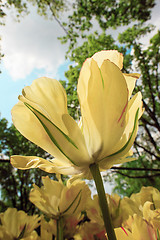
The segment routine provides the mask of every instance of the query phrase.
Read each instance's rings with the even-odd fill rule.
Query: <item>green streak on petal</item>
[[[26,227],[26,224],[25,224],[23,229],[19,235],[18,238],[15,239],[19,240],[22,239],[24,236],[25,231]]]
[[[121,149],[114,153],[106,157],[105,157],[102,159],[97,162],[99,162],[105,159],[116,155],[120,153],[125,150],[128,145],[130,142],[136,128],[136,124],[138,120],[138,117],[139,107],[136,112],[135,117],[133,129],[131,134],[130,137],[127,142]]]
[[[73,212],[73,215],[75,213],[79,205],[81,200],[81,195],[80,197],[76,207],[75,208]]]
[[[44,115],[39,111],[27,103],[24,102],[24,104],[28,107],[32,108],[33,110],[37,112],[49,122],[59,131],[60,131],[65,138],[76,148],[78,149],[78,148],[74,142],[73,142],[71,138],[70,138],[59,128],[51,121]]]
[[[70,157],[65,154],[56,140],[53,136],[50,131],[47,127],[43,122],[34,111],[38,112],[39,114],[51,123],[52,122],[37,110],[28,104],[26,103],[24,103],[33,113],[37,118],[40,122],[48,135],[51,140],[56,146],[65,157],[73,164],[77,166],[74,162],[74,161],[70,159]],[[54,124],[53,125],[59,130]],[[60,132],[62,133],[61,129]],[[65,135],[64,132],[63,135]]]
[[[158,229],[157,230],[157,240],[160,240],[160,237]]]
[[[65,211],[64,210],[63,214],[67,212],[72,206],[79,196],[81,194],[82,190],[81,189],[75,198]],[[75,212],[77,207],[78,207],[80,201],[78,201],[78,204],[75,209],[73,213]],[[81,197],[80,196],[80,198],[81,198]]]
[[[100,73],[102,82],[103,88],[104,90],[104,81],[101,70],[100,71],[100,67],[99,69]]]

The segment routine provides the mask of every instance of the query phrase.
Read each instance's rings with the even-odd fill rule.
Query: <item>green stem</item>
[[[103,218],[106,231],[108,238],[108,240],[116,240],[116,238],[114,230],[111,219],[110,215],[107,201],[106,196],[102,179],[99,169],[98,164],[95,163],[90,165],[90,170],[93,177],[93,179],[94,179],[98,194],[100,207],[101,209]]]
[[[61,217],[60,216],[58,220],[57,218],[57,238],[55,239],[59,240],[63,240],[64,239],[63,234],[63,218]]]

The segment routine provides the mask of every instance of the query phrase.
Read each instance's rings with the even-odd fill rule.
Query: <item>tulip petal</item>
[[[68,113],[67,108],[67,98],[66,93],[60,82],[54,79],[46,78],[47,77],[43,77],[35,80],[33,82],[30,86],[26,86],[22,91],[22,96],[19,97],[20,100],[24,102],[32,103],[31,105],[41,112],[45,113],[46,116],[60,128],[63,132],[68,133],[66,128],[65,127],[63,122],[61,116]]]
[[[92,57],[97,63],[100,68],[103,63],[103,61],[108,59],[109,60],[119,67],[121,70],[123,67],[123,54],[118,52],[117,50],[102,50],[102,51],[95,53]]]
[[[137,73],[134,73],[130,74],[123,74],[123,75],[125,78],[129,92],[129,100],[131,96],[134,88],[135,86],[136,81],[140,76],[141,75]]]
[[[81,173],[80,169],[76,168],[75,168],[70,164],[65,163],[65,165],[58,160],[57,159],[51,160],[47,160],[39,157],[33,156],[24,156],[15,155],[11,156],[11,164],[16,168],[24,170],[34,168],[39,168],[44,171],[50,173],[57,173],[69,175],[80,173]]]
[[[132,237],[130,232],[126,229],[122,227],[118,227],[120,228],[115,228],[115,233],[118,240],[134,240],[136,239]]]
[[[113,148],[112,149],[113,152],[104,158],[100,161],[100,167],[105,168],[103,169],[109,168],[115,164],[117,164],[125,162],[133,159],[124,158],[124,156],[127,156],[135,139],[138,129],[138,120],[142,114],[143,113],[142,104],[142,100],[141,102],[142,97],[140,92],[138,92],[129,102],[128,110],[127,115],[128,115],[128,119],[126,127],[124,133],[122,137],[116,146]]]
[[[71,202],[67,207],[63,212],[63,214],[67,212],[72,208],[72,213],[73,214],[74,214],[81,200],[81,194],[82,190],[80,190],[77,194],[73,200],[73,194],[72,197]],[[69,191],[70,190],[66,189],[66,195],[68,190]],[[68,204],[68,200],[66,198],[66,200]],[[63,206],[64,209],[64,202],[62,206]],[[62,194],[64,194],[63,192]],[[73,208],[71,207],[75,207]]]
[[[64,89],[60,87],[58,81],[46,78],[42,79],[35,80],[33,90],[31,87],[26,89],[25,90],[24,96],[20,96],[20,102],[13,107],[12,111],[12,115],[14,124],[19,131],[28,139],[36,144],[55,157],[63,160],[67,162],[69,161],[76,165],[84,163],[89,160],[89,158],[85,143],[84,138],[78,125],[68,114],[63,106],[67,104],[66,100],[64,96]],[[58,107],[61,108],[62,104],[62,111],[58,110],[55,105],[54,101],[56,101],[54,94],[54,89],[59,91]],[[43,85],[47,84],[49,88],[53,88],[51,93],[49,90],[50,98],[54,98],[49,100],[48,101],[49,96],[44,92]],[[49,101],[49,112],[47,112],[47,107],[46,102]],[[50,112],[52,101],[53,103],[52,116]],[[41,93],[44,97],[38,101],[39,98]],[[33,100],[31,94],[37,95],[37,99],[33,95]],[[36,91],[38,87],[38,93],[36,92],[33,94],[34,89]],[[51,86],[55,84],[55,87]],[[37,88],[35,87],[37,83]],[[44,102],[41,100],[44,99]],[[37,100],[37,103],[34,101]],[[65,101],[65,103],[62,102]]]
[[[128,92],[126,82],[121,72],[117,66],[108,60],[104,61],[100,69],[97,64],[93,59],[88,59],[90,60],[86,60],[81,70],[78,86],[78,93],[80,101],[82,117],[83,125],[83,131],[90,155],[96,159],[97,155],[101,158],[105,156],[110,149],[112,149],[119,140],[124,130],[125,126],[125,117],[127,108],[128,98]]]
[[[73,161],[69,156],[67,156],[58,143],[52,134],[48,126],[46,125],[49,125],[49,124],[56,128],[64,137],[69,142],[76,148],[78,149],[78,148],[72,140],[64,133],[53,123],[46,117],[41,113],[31,106],[29,104],[25,103],[24,103],[35,115],[38,119],[42,125],[46,132],[49,137],[54,144],[65,157],[75,165],[76,165]],[[46,124],[45,123],[46,121]]]
[[[138,121],[138,119],[139,107],[138,109],[135,116],[134,124],[133,129],[129,138],[125,145],[119,150],[116,152],[106,157],[108,158],[112,157],[116,155],[117,155],[125,150],[128,146],[131,140],[136,129],[136,125]]]

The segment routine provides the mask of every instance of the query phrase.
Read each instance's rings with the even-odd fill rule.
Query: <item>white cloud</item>
[[[2,52],[5,53],[5,57],[3,58],[3,62],[5,67],[8,71],[14,81],[25,78],[28,75],[35,69],[44,69],[47,75],[52,75],[53,77],[56,75],[58,67],[65,61],[65,53],[67,49],[67,46],[61,44],[57,37],[64,34],[63,30],[60,27],[56,21],[52,20],[46,20],[42,17],[37,14],[35,8],[31,7],[31,12],[27,17],[22,18],[20,22],[15,22],[9,13],[6,18],[6,25],[2,29],[2,39],[1,43],[2,47]]]

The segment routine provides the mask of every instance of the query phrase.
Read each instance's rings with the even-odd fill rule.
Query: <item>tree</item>
[[[24,211],[32,213],[32,215],[35,210],[35,206],[29,201],[29,194],[33,183],[39,186],[43,185],[42,184],[41,179],[42,176],[50,175],[52,179],[56,178],[54,174],[48,174],[44,172],[39,169],[26,170],[26,171],[14,169],[8,160],[1,159],[0,164],[0,173],[1,177],[0,182],[1,192],[0,211],[4,211],[7,207],[14,207],[20,210],[24,210]],[[15,129],[14,125],[8,126],[8,121],[3,117],[0,121],[0,144],[1,158],[9,159],[10,155],[28,155],[33,156],[31,155],[39,156],[45,158],[51,157],[46,152],[29,141],[25,138]]]
[[[99,0],[97,5],[97,0],[75,0],[72,6],[73,8],[73,12],[68,18],[68,25],[65,21],[63,24],[65,26],[65,30],[67,34],[61,40],[63,44],[69,41],[70,45],[68,51],[69,54],[76,45],[81,39],[85,39],[88,34],[88,31],[92,30],[94,26],[95,20],[99,23],[98,29],[105,31],[109,28],[113,28],[115,29],[120,26],[126,26],[133,22],[138,21],[136,22],[143,23],[151,18],[151,9],[155,6],[156,0],[119,0],[121,1],[115,0]]]

